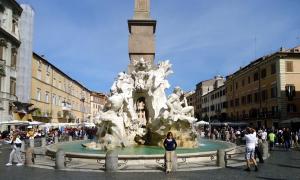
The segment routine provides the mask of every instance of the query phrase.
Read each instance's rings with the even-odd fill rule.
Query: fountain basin
[[[234,150],[235,144],[221,141],[214,141],[205,139],[201,139],[201,143],[199,143],[199,148],[177,148],[176,151],[178,157],[183,156],[189,156],[194,157],[203,155],[208,154],[214,154],[219,149],[223,149],[226,151]],[[99,150],[95,150],[87,149],[81,146],[81,144],[89,142],[90,141],[74,141],[72,142],[67,142],[54,144],[47,147],[47,152],[52,154],[56,152],[58,148],[61,149],[68,155],[76,155],[84,157],[92,156],[95,157],[104,158],[107,151]],[[140,146],[134,146],[122,148],[116,148],[115,150],[120,158],[131,157],[137,157],[144,158],[148,157],[150,158],[159,157],[163,157],[165,152],[162,147],[150,146],[144,146],[138,145]]]

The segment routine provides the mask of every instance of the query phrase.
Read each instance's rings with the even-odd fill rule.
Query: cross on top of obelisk
[[[135,10],[133,19],[150,19],[150,0],[135,0]]]

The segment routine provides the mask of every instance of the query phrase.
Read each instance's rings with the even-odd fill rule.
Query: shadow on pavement
[[[276,178],[272,178],[259,176],[255,178],[261,179],[272,180],[286,180],[284,179]]]
[[[296,168],[300,169],[300,166],[296,166],[283,164],[278,164],[278,166],[283,167],[292,168]]]

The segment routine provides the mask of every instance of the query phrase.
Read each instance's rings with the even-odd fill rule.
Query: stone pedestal
[[[223,149],[219,149],[218,151],[217,149],[217,159],[216,164],[219,168],[220,167],[224,168],[226,164],[225,163],[225,151]]]
[[[56,169],[61,170],[59,169],[64,169],[65,167],[65,153],[62,149],[58,149],[56,153],[55,166]]]
[[[106,153],[105,164],[105,168],[107,172],[114,172],[118,170],[118,155],[116,151],[109,151]]]
[[[41,147],[45,147],[46,145],[46,138],[44,137],[42,138],[41,139]]]
[[[32,165],[34,162],[34,156],[33,155],[34,149],[30,147],[26,149],[25,154],[25,165]]]

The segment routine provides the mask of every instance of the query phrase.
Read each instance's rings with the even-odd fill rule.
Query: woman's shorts
[[[246,160],[253,159],[254,159],[255,152],[255,148],[251,149],[253,148],[246,148],[245,157]]]

